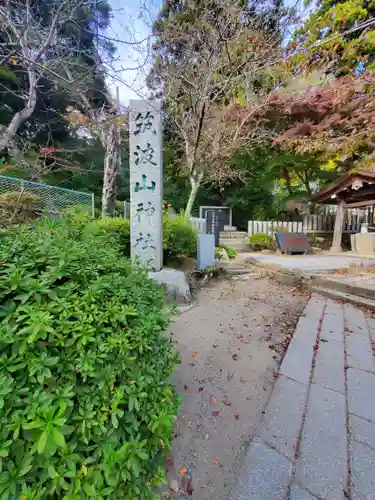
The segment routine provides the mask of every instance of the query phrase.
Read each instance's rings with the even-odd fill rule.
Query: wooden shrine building
[[[375,172],[368,170],[359,170],[353,173],[353,171],[341,176],[327,187],[321,190],[312,196],[311,201],[316,204],[328,204],[330,205],[337,204],[337,208],[334,228],[333,241],[331,249],[332,252],[341,252],[342,233],[345,219],[345,209],[375,207]],[[371,225],[374,223],[371,219]]]

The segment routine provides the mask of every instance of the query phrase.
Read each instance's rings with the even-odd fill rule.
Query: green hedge
[[[30,227],[13,228],[0,235],[0,498],[45,499],[151,499],[163,478],[164,453],[171,445],[172,425],[179,401],[168,381],[178,360],[169,337],[164,334],[169,320],[164,308],[163,291],[140,270],[135,268],[119,253],[112,234],[93,234],[88,228],[84,215],[79,220],[41,221]]]
[[[164,260],[165,264],[181,256],[190,257],[195,257],[197,249],[197,233],[190,223],[182,215],[176,216],[163,215],[163,240]],[[110,218],[106,219],[98,219],[91,222],[87,227],[86,234],[99,235],[109,234],[113,237],[113,242],[128,258],[130,255],[130,224],[128,219],[120,218]]]
[[[249,239],[249,244],[251,249],[255,251],[259,251],[267,249],[272,250],[276,247],[273,240],[271,236],[266,234],[260,233],[256,233],[258,234],[253,234]]]
[[[181,256],[190,257],[195,257],[197,250],[197,232],[190,223],[183,215],[173,216],[164,215],[163,220],[163,240],[164,260],[167,262]]]
[[[85,233],[87,235],[92,236],[100,235],[110,237],[121,253],[123,253],[126,257],[130,257],[130,223],[129,219],[123,218],[107,218],[105,219],[96,219],[87,225]]]

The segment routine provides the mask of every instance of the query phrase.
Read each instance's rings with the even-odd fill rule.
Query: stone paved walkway
[[[375,361],[373,349],[375,342],[375,319],[353,306],[335,302],[318,295],[313,295],[298,323],[295,334],[284,359],[272,394],[266,409],[263,420],[249,448],[241,475],[229,498],[235,500],[375,500]]]

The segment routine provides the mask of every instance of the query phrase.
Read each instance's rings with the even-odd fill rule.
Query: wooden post
[[[342,238],[342,234],[344,222],[345,206],[345,200],[340,200],[337,208],[335,220],[333,239],[332,245],[330,251],[333,252],[341,252],[342,250],[341,246]]]

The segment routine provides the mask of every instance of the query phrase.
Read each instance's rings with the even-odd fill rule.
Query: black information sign
[[[305,234],[301,233],[295,233],[277,232],[275,235],[278,246],[282,253],[293,254],[300,254],[313,253],[309,242]]]
[[[220,237],[220,216],[221,216],[220,212],[217,212],[213,210],[207,210],[206,213],[206,232],[210,234],[214,234],[215,236],[215,247],[219,247]]]

